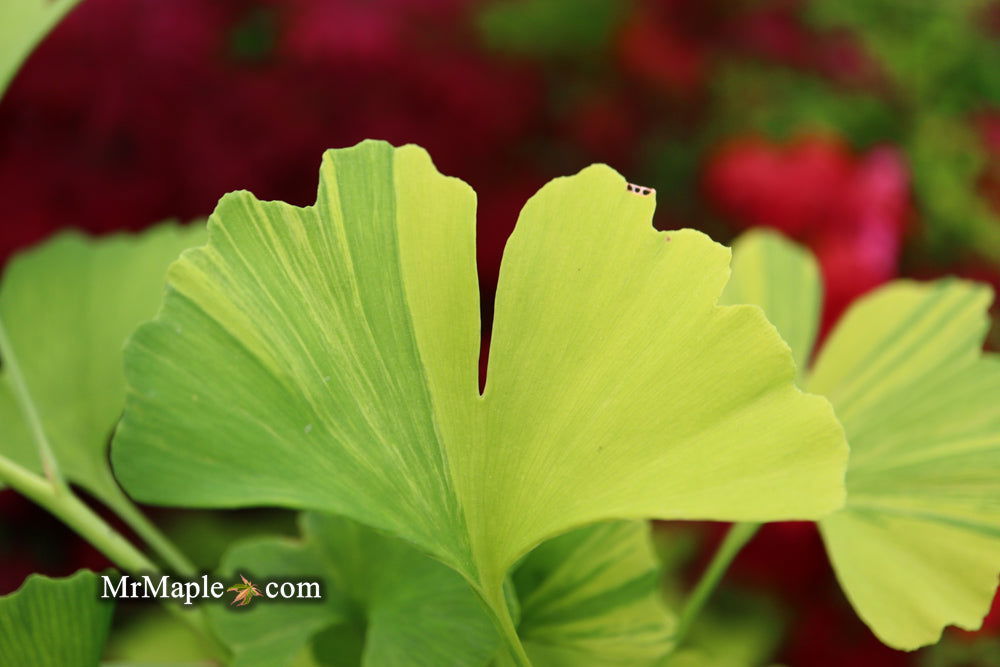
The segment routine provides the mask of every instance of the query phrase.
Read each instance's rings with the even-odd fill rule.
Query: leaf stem
[[[497,595],[482,595],[487,607],[496,627],[500,633],[506,650],[504,655],[497,657],[496,663],[498,667],[532,667],[532,664],[526,653],[508,608],[502,584]]]
[[[0,455],[0,477],[21,493],[50,512],[91,543],[120,568],[129,572],[154,572],[158,569],[147,557],[84,503],[66,487],[60,489],[47,480]]]
[[[13,346],[8,336],[2,320],[0,318],[0,359],[3,363],[5,372],[10,379],[15,396],[26,419],[37,447],[43,471],[54,487],[65,495],[70,495],[68,485],[62,475],[49,440],[45,432],[38,412],[14,352]]]
[[[123,571],[131,573],[155,573],[160,570],[147,556],[86,505],[71,489],[63,475],[22,372],[5,328],[0,319],[0,355],[5,373],[10,379],[14,394],[36,444],[45,478],[40,476],[8,458],[0,456],[0,479],[55,516],[89,542]],[[111,477],[108,488],[115,491],[107,504],[178,574],[189,577],[195,575],[195,568],[140,511]],[[208,629],[202,610],[185,611],[167,603],[168,609],[204,635],[220,649],[226,651]]]
[[[108,505],[162,560],[174,573],[187,577],[194,577],[197,573],[195,566],[188,559],[141,511],[134,503],[115,483],[113,496],[106,499]]]
[[[745,545],[757,532],[761,525],[760,523],[734,523],[713,556],[711,561],[685,603],[673,637],[674,647],[679,647],[686,637],[695,619],[699,614],[736,556]]]
[[[58,495],[73,496],[62,473],[38,411],[18,362],[11,341],[0,318],[0,354],[5,372],[9,377],[21,411],[27,422],[38,450],[43,471]],[[109,505],[164,561],[170,568],[185,576],[194,576],[195,568],[139,510],[130,499],[119,488],[116,481],[109,476],[108,489],[116,492]]]
[[[60,491],[48,480],[5,457],[0,456],[0,479],[25,496],[48,511],[88,541],[119,568],[128,573],[157,573],[160,569],[140,551],[84,503],[67,487],[65,492]],[[216,650],[225,655],[227,650],[208,628],[203,611],[199,609],[183,609],[173,603],[165,603],[165,608],[207,638]],[[147,521],[134,506],[135,514],[143,521]],[[181,561],[187,563],[182,556]]]

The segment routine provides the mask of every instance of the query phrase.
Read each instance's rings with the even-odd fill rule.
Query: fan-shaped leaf
[[[304,542],[259,538],[238,544],[224,557],[223,568],[227,575],[252,571],[261,580],[322,580],[324,588],[324,602],[265,600],[246,612],[214,606],[209,613],[222,638],[234,648],[238,665],[285,664],[312,643],[316,660],[325,665],[331,658],[368,665],[486,665],[500,644],[489,615],[474,591],[458,574],[395,538],[386,536],[346,519],[315,513],[302,515]],[[517,601],[524,608],[518,630],[534,663],[540,667],[568,665],[651,665],[662,659],[669,647],[670,620],[660,597],[658,568],[649,543],[648,526],[642,522],[611,522],[580,529],[543,544],[517,566],[512,578]]]
[[[638,666],[659,664],[670,648],[673,619],[665,609],[660,586],[659,564],[651,547],[648,523],[615,521],[578,529],[542,544],[525,558],[512,575],[520,606],[518,632],[533,663],[538,666],[595,667],[618,665]]]
[[[35,472],[43,472],[38,448],[23,404],[30,401],[64,475],[113,507],[119,504],[122,494],[111,474],[106,453],[112,430],[124,407],[125,383],[122,367],[122,349],[126,338],[140,322],[153,317],[161,297],[167,265],[184,249],[204,239],[204,227],[163,225],[139,235],[119,235],[98,239],[67,232],[11,260],[0,284],[0,321],[10,345],[0,378],[0,454]],[[24,381],[21,397],[9,367],[15,363]]]
[[[819,522],[841,584],[861,616],[887,644],[908,650],[937,641],[945,624],[977,628],[990,606],[1000,569],[1000,360],[980,352],[987,325],[986,311],[992,298],[989,288],[958,282],[942,281],[927,286],[899,282],[861,301],[849,311],[820,354],[808,388],[828,394],[842,418],[853,450],[847,480],[849,497],[845,510]]]
[[[362,665],[485,665],[499,645],[499,638],[480,598],[460,575],[395,538],[384,536],[347,519],[316,513],[302,515],[303,542],[265,538],[242,542],[225,555],[222,568],[228,576],[252,571],[251,579],[263,586],[267,580],[307,580],[322,581],[323,601],[264,599],[245,612],[214,606],[209,613],[221,637],[235,649],[237,665],[284,665],[322,633],[314,650],[321,664],[334,657],[333,664],[349,664],[352,653]]]
[[[826,402],[795,390],[789,352],[757,308],[714,306],[728,275],[728,252],[696,231],[657,233],[650,226],[654,201],[628,190],[622,177],[602,165],[548,184],[526,204],[506,251],[499,281],[487,387],[482,397],[477,390],[478,296],[474,259],[475,194],[462,182],[439,175],[422,149],[368,142],[324,156],[318,202],[308,209],[257,200],[246,192],[225,196],[210,221],[210,244],[186,255],[170,269],[168,296],[158,320],[138,330],[125,355],[132,390],[112,454],[125,487],[148,502],[201,506],[277,505],[328,510],[400,535],[460,571],[504,615],[503,580],[515,561],[546,538],[606,518],[651,517],[765,520],[822,516],[842,503],[843,435]]]
[[[733,277],[724,290],[721,302],[728,304],[750,304],[759,305],[790,347],[801,377],[807,368],[815,341],[822,298],[822,285],[817,264],[810,252],[776,233],[762,229],[756,229],[742,234],[734,244],[732,261]]]
[[[976,628],[990,606],[1000,569],[1000,360],[981,353],[991,295],[988,287],[947,280],[932,283],[895,282],[860,300],[845,314],[820,352],[814,370],[807,374],[806,388],[829,397],[845,427],[851,448],[847,479],[848,497],[846,508],[820,521],[821,530],[840,582],[860,616],[887,645],[908,649],[935,642],[946,624]],[[755,299],[772,317],[771,304],[782,298],[798,269],[789,270],[790,263],[802,261],[802,254],[784,243],[781,256],[765,264],[754,260],[756,239],[738,242],[734,284],[768,285]],[[816,308],[802,308],[800,319],[815,318]],[[751,253],[749,262],[738,257],[746,250]]]

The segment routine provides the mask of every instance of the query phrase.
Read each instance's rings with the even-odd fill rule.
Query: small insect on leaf
[[[655,189],[630,183],[627,183],[627,191],[637,194],[641,196],[646,196],[655,195]]]

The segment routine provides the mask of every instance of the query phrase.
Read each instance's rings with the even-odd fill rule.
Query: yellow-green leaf
[[[478,393],[479,313],[475,260],[475,194],[463,182],[440,175],[423,149],[368,142],[324,155],[317,205],[304,208],[257,200],[245,192],[227,195],[210,219],[210,242],[172,265],[164,308],[157,320],[139,329],[125,353],[131,392],[112,455],[125,487],[147,502],[193,506],[278,505],[339,513],[405,538],[462,573],[502,616],[507,613],[502,584],[511,566],[538,543],[575,527],[605,519],[642,517],[753,520],[817,518],[841,505],[846,446],[827,401],[797,391],[790,352],[757,308],[714,305],[728,277],[728,251],[694,230],[664,233],[652,230],[653,199],[629,191],[622,176],[601,165],[549,183],[527,203],[506,249],[499,282],[486,391]]]
[[[614,521],[575,530],[543,544],[529,554],[512,575],[520,606],[518,633],[535,665],[542,667],[600,667],[616,665],[635,667],[659,664],[670,649],[674,620],[665,608],[660,586],[660,568],[651,546],[648,523],[635,521]]]
[[[480,598],[460,575],[398,539],[383,535],[347,519],[316,513],[302,515],[302,541],[263,537],[239,543],[223,558],[222,571],[233,579],[244,573],[259,587],[278,581],[320,581],[323,600],[260,599],[247,611],[215,606],[209,610],[210,617],[221,638],[234,648],[236,666],[287,664],[308,645],[324,665],[332,658],[337,664],[386,665],[485,665],[498,647],[500,639]]]
[[[79,0],[5,0],[0,5],[0,98],[24,61],[35,47],[66,13],[76,5]]]
[[[981,351],[992,294],[988,287],[950,279],[932,283],[894,282],[859,300],[849,309],[821,349],[814,368],[804,376],[807,390],[828,396],[845,428],[851,449],[847,478],[848,498],[844,509],[820,521],[820,527],[840,583],[860,616],[887,645],[908,650],[937,641],[944,626],[978,627],[992,600],[1000,567],[1000,359]],[[734,282],[768,286],[754,298],[769,313],[797,271],[787,268],[803,255],[788,245],[770,262],[742,261],[738,255],[758,242],[738,242]],[[815,318],[815,308],[802,308],[799,319]],[[781,315],[776,320],[795,319],[795,315]]]
[[[263,537],[239,543],[224,557],[222,569],[232,579],[245,572],[259,586],[268,581],[320,580],[323,586],[323,601],[260,600],[252,610],[235,610],[216,606],[208,610],[214,627],[236,653],[236,665],[285,665],[308,646],[322,665],[333,659],[366,665],[419,664],[487,665],[499,645],[500,638],[476,593],[458,574],[400,541],[343,518],[309,512],[302,516],[303,541]],[[512,576],[513,603],[522,610],[517,631],[537,667],[659,664],[669,648],[672,619],[664,607],[659,587],[659,568],[651,548],[646,522],[608,522],[576,530],[541,545],[517,566]]]
[[[942,281],[927,285],[896,283],[862,300],[847,313],[820,354],[808,388],[828,394],[844,423],[852,449],[848,477],[847,508],[819,523],[841,584],[860,615],[888,645],[909,650],[937,641],[945,624],[976,629],[989,608],[1000,571],[1000,360],[980,352],[988,321],[986,313],[993,296],[988,287],[955,281]]]
[[[732,278],[723,293],[721,303],[759,305],[790,347],[800,375],[807,369],[817,333],[823,291],[817,263],[809,251],[786,239],[776,232],[756,228],[741,235],[733,245]]]

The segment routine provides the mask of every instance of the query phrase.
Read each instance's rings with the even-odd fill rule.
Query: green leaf
[[[324,586],[322,602],[295,600],[263,600],[250,608],[242,609],[213,605],[207,609],[208,618],[218,637],[234,651],[234,666],[287,664],[308,645],[314,635],[331,625],[347,622],[347,609],[339,597],[333,597],[328,583]],[[269,538],[253,538],[239,543],[224,556],[220,568],[225,577],[236,578],[240,572],[260,583],[272,579],[323,579],[328,565],[313,546],[289,539]]]
[[[839,86],[824,77],[797,69],[739,58],[722,62],[710,80],[713,104],[708,131],[709,136],[719,139],[749,131],[759,132],[782,142],[804,132],[831,133],[849,138],[854,146],[865,146],[880,142],[902,140],[907,128],[900,121],[899,114],[872,92]]]
[[[847,3],[834,0],[819,0],[806,6],[806,15],[821,27],[851,31],[892,77],[895,88],[909,98],[915,106],[963,113],[982,105],[984,98],[997,102],[995,69],[1000,51],[995,39],[983,26],[979,15],[989,6],[989,0],[954,0],[950,2],[900,2],[896,0],[870,0],[864,3]]]
[[[457,573],[395,538],[385,536],[350,520],[316,513],[302,515],[303,542],[268,537],[245,541],[228,552],[221,567],[229,577],[245,572],[259,587],[272,580],[322,580],[323,601],[261,599],[248,611],[214,607],[209,610],[210,617],[221,638],[235,649],[236,665],[274,665],[287,663],[319,635],[322,639],[313,649],[319,662],[354,654],[359,665],[485,665],[499,645],[499,638],[479,597]],[[347,659],[330,664],[351,663]]]
[[[157,605],[146,608],[131,608],[127,623],[115,626],[104,652],[103,667],[118,667],[146,665],[168,665],[198,667],[225,663],[225,656],[221,652],[221,644],[213,642],[204,634],[199,633],[192,625],[182,622],[163,605]]]
[[[964,117],[951,118],[934,114],[924,114],[916,119],[915,129],[907,147],[913,173],[914,189],[925,222],[924,227],[927,243],[942,256],[970,248],[1000,263],[1000,220],[988,201],[981,194],[979,185],[988,157],[980,139]]]
[[[222,569],[228,577],[247,571],[258,586],[269,580],[322,579],[324,602],[264,600],[248,611],[214,607],[208,612],[221,637],[235,649],[238,665],[284,664],[312,642],[316,660],[325,665],[332,656],[356,655],[358,664],[485,665],[499,646],[499,637],[477,595],[458,574],[400,541],[346,519],[318,513],[302,514],[303,541],[260,538],[240,543],[225,556]],[[668,651],[672,623],[659,594],[659,569],[650,545],[648,524],[641,522],[610,522],[576,530],[539,546],[518,565],[511,579],[522,611],[518,630],[534,663],[540,667],[566,665],[653,665]]]
[[[518,632],[533,663],[539,666],[568,666],[658,665],[670,648],[674,620],[664,607],[659,585],[659,565],[653,552],[647,522],[615,521],[578,529],[543,544],[529,554],[512,575],[521,610]]]
[[[98,577],[92,572],[82,570],[67,578],[55,579],[36,574],[29,576],[19,590],[0,598],[0,664],[62,667],[98,665],[110,627],[114,606],[112,601],[99,599]]]
[[[643,517],[742,520],[816,518],[840,506],[846,446],[827,402],[797,391],[789,350],[757,308],[714,306],[728,276],[729,252],[696,231],[661,233],[652,230],[653,199],[629,191],[622,176],[601,165],[550,183],[527,203],[506,249],[499,282],[487,388],[478,394],[479,313],[475,263],[475,194],[463,182],[439,175],[423,149],[369,142],[325,154],[317,206],[302,208],[257,200],[245,191],[225,196],[210,220],[210,243],[173,264],[161,316],[138,330],[125,352],[130,395],[112,454],[122,483],[144,502],[221,507],[276,505],[337,513],[403,537],[462,573],[502,616],[507,613],[502,584],[510,567],[542,540],[602,519]]]
[[[1000,569],[1000,358],[981,352],[992,295],[989,287],[953,280],[922,284],[899,280],[857,301],[845,315],[821,350],[805,387],[830,398],[852,445],[847,478],[848,497],[845,509],[820,520],[820,527],[839,580],[859,615],[887,645],[908,650],[937,641],[945,624],[975,629],[990,607]],[[736,261],[741,270],[775,272],[767,277],[736,274],[733,281],[772,285],[768,298],[776,299],[789,275],[782,267],[796,254],[785,245],[786,258],[766,265]]]
[[[79,0],[5,0],[0,6],[0,98],[4,94],[10,82],[24,61],[35,47]]]
[[[615,30],[627,13],[629,3],[621,0],[500,0],[487,5],[480,11],[477,22],[485,42],[492,48],[510,53],[538,57],[575,57],[599,55],[605,51]]]
[[[801,377],[807,367],[815,340],[821,309],[822,285],[817,264],[810,252],[775,232],[759,229],[742,234],[733,245],[732,276],[719,302],[729,304],[758,304],[790,347]]]
[[[162,292],[166,266],[184,249],[203,239],[204,226],[162,225],[140,235],[120,235],[98,239],[67,232],[11,260],[0,286],[0,323],[9,343],[0,380],[0,419],[4,425],[0,454],[33,471],[42,473],[38,439],[31,430],[30,411],[35,411],[63,475],[114,508],[124,500],[108,466],[107,449],[112,430],[124,406],[125,386],[122,362],[123,342],[139,323],[154,316]],[[24,385],[14,376],[15,363]]]

